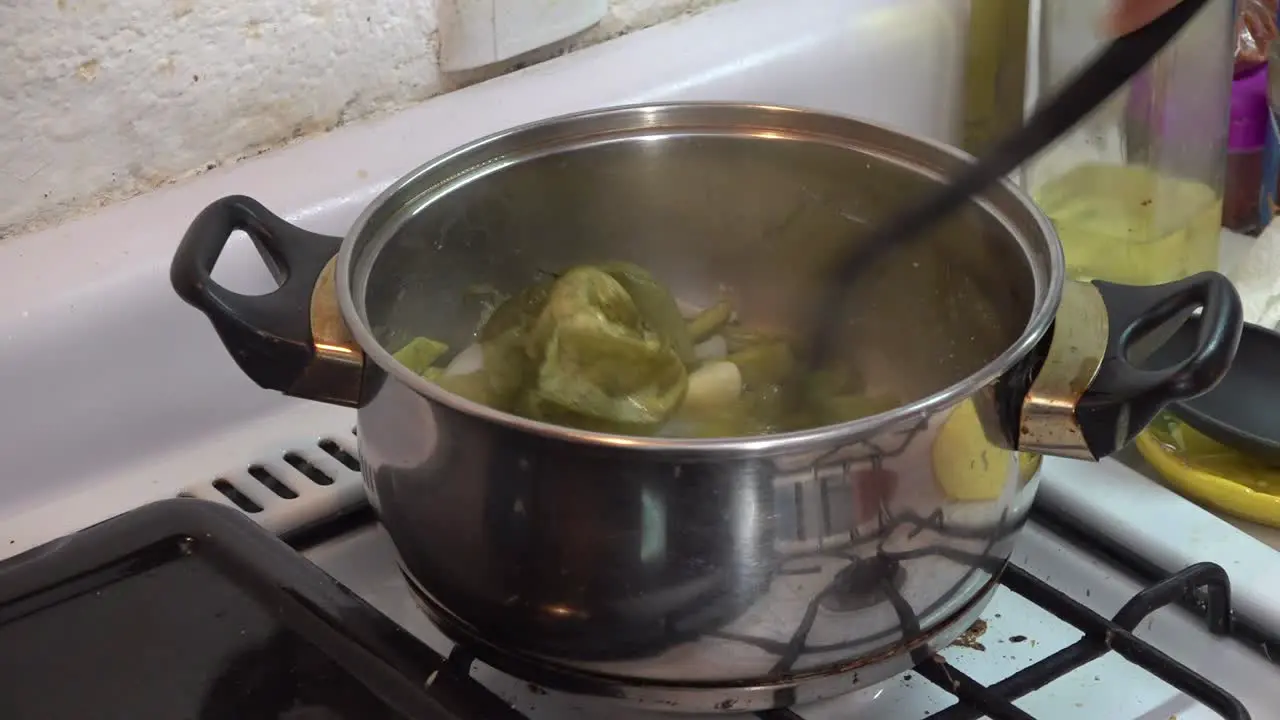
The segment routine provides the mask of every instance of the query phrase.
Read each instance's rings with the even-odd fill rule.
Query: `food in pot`
[[[415,338],[393,355],[402,365],[450,392],[495,409],[533,419],[581,429],[622,434],[704,438],[761,435],[845,422],[890,410],[900,404],[896,398],[867,394],[856,371],[826,372],[797,376],[793,350],[786,337],[740,324],[728,299],[685,314],[669,289],[644,268],[631,263],[611,262],[577,267],[524,288],[509,297],[488,286],[470,291],[482,301],[481,321],[473,343],[451,357],[444,342],[424,337]]]

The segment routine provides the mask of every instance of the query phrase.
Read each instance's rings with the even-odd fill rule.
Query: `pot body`
[[[905,668],[967,628],[962,621],[1003,564],[1034,490],[1032,461],[987,439],[976,404],[993,395],[1004,370],[1042,337],[1053,317],[1061,275],[1049,225],[1009,187],[933,232],[932,242],[907,246],[862,280],[848,309],[843,359],[871,384],[923,402],[876,421],[792,437],[750,438],[709,445],[657,439],[620,441],[489,417],[418,385],[381,349],[398,347],[417,334],[465,345],[473,322],[460,304],[469,283],[492,283],[509,292],[543,271],[614,258],[637,262],[668,283],[676,297],[697,306],[729,288],[743,325],[774,329],[800,326],[809,312],[806,285],[866,222],[876,222],[960,157],[944,148],[851,120],[778,109],[679,105],[585,116],[528,128],[462,151],[392,188],[358,221],[338,259],[339,298],[356,340],[386,376],[371,384],[359,412],[359,437],[371,496],[423,605],[449,631],[492,648],[496,663],[518,662],[563,675],[548,682],[560,688],[576,673],[594,694],[637,693],[641,685],[767,688],[730,697],[735,706],[770,706],[811,676],[842,675],[839,691],[849,690],[851,669],[864,684]],[[680,705],[708,711],[725,698],[705,696]]]
[[[883,257],[850,288],[848,306],[814,308],[814,281],[857,240],[861,224],[880,222],[968,160],[955,150],[856,120],[776,107],[681,103],[611,109],[553,119],[486,138],[429,163],[387,189],[342,240],[299,231],[247,197],[224,198],[197,217],[175,257],[171,279],[183,298],[206,313],[243,370],[263,387],[354,406],[368,492],[418,599],[445,631],[490,664],[549,687],[692,711],[756,710],[812,700],[876,682],[924,660],[966,630],[990,595],[1035,493],[1039,453],[1099,458],[1134,436],[1165,403],[1206,391],[1223,375],[1240,336],[1240,303],[1227,280],[1212,274],[1159,288],[1064,284],[1062,253],[1051,225],[1014,186],[1001,182],[957,215]],[[786,332],[806,327],[819,312],[841,319],[838,366],[903,401],[896,410],[842,425],[761,437],[695,440],[607,435],[554,426],[492,410],[450,394],[397,362],[391,354],[419,335],[460,347],[471,343],[482,308],[468,304],[472,285],[492,285],[508,293],[573,265],[611,260],[638,262],[690,305],[710,305],[728,290],[743,326]],[[234,230],[248,231],[283,283],[276,293],[252,298],[232,294],[209,279],[216,256]],[[1196,347],[1190,358],[1155,373],[1129,365],[1129,339],[1196,306],[1205,308]]]
[[[824,696],[878,681],[916,664],[966,630],[1005,561],[1034,496],[1039,456],[1008,451],[986,441],[968,397],[948,408],[797,452],[722,459],[648,453],[625,447],[584,448],[579,444],[496,426],[433,401],[391,378],[359,412],[359,438],[369,492],[409,579],[425,608],[453,638],[488,650],[481,658],[552,686],[693,710],[756,709]],[[807,681],[840,675],[835,687]]]

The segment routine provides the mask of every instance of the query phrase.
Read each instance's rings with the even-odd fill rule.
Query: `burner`
[[[827,591],[820,600],[820,607],[831,612],[840,613],[860,611],[888,601],[891,595],[900,593],[906,578],[906,570],[894,560],[877,555],[869,558],[860,558],[839,571]]]

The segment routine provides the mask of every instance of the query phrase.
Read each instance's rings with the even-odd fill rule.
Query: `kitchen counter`
[[[1218,513],[1223,519],[1235,527],[1276,550],[1280,550],[1280,529],[1273,528],[1234,518]]]

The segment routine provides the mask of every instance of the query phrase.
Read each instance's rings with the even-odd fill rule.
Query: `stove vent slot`
[[[252,514],[262,512],[263,508],[238,490],[237,488],[225,479],[220,478],[213,481],[212,486],[220,493],[229,500],[237,507],[244,512]],[[186,493],[181,493],[184,495],[190,495]]]
[[[314,483],[321,486],[328,486],[334,484],[334,478],[313,465],[298,453],[290,451],[284,454],[283,458],[285,462]]]
[[[357,472],[361,469],[358,459],[338,445],[338,443],[330,439],[320,440],[318,445],[322,450],[351,470]]]
[[[292,532],[348,511],[366,502],[354,430],[350,434],[338,433],[295,443],[289,443],[280,449],[244,458],[243,470],[223,473],[210,480],[188,486],[178,496],[203,499],[236,508],[277,534]]]
[[[299,496],[288,486],[275,477],[271,472],[261,465],[255,464],[248,467],[248,474],[268,489],[280,497],[289,500],[294,499]]]

